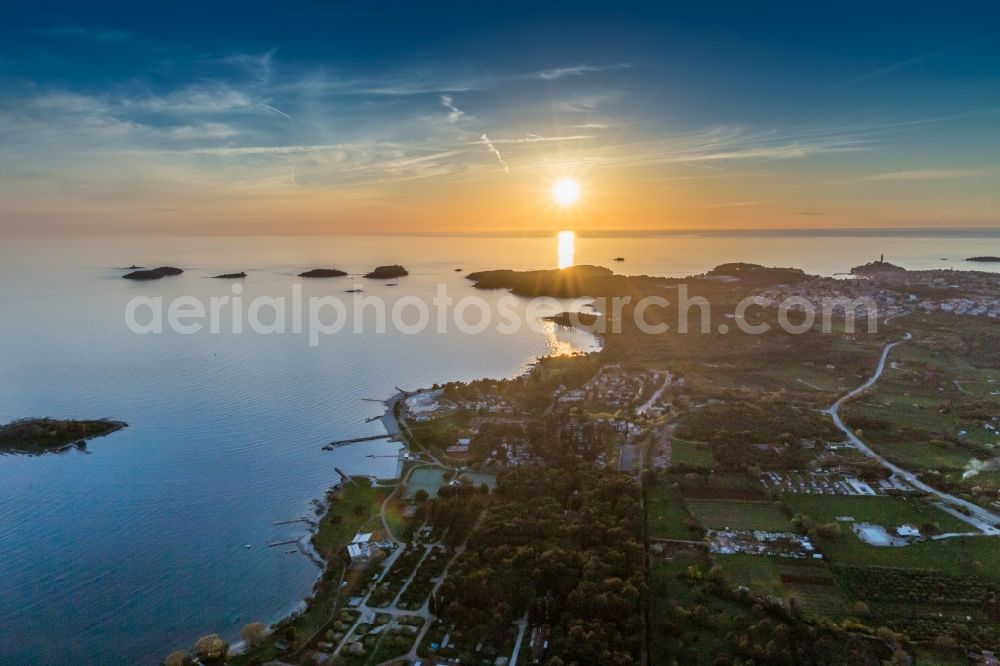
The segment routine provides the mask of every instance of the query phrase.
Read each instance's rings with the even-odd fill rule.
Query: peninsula
[[[243,666],[279,660],[285,664],[494,663],[612,663],[720,663],[728,655],[756,663],[955,663],[946,658],[1000,647],[999,478],[996,320],[1000,317],[1000,275],[982,272],[877,270],[861,279],[831,279],[795,269],[736,262],[685,278],[622,276],[597,266],[535,271],[485,271],[468,275],[476,287],[533,295],[630,298],[596,353],[542,358],[521,378],[450,383],[390,397],[382,419],[388,434],[402,442],[398,479],[375,482],[343,473],[315,520],[311,544],[326,569],[300,611],[269,628],[253,622],[242,632],[249,649],[226,663]],[[878,330],[812,327],[793,336],[780,330],[783,301],[841,297],[878,309]],[[654,335],[638,329],[633,309],[644,296],[661,297],[655,315],[669,322],[681,285],[710,305],[705,332],[683,333],[673,325]],[[723,333],[738,304],[753,296],[753,323],[771,327],[763,334]],[[562,312],[547,319],[558,322],[595,321],[590,313]],[[210,656],[204,648],[221,640],[210,635],[194,644],[194,657]],[[168,663],[185,663],[192,653],[180,649]]]

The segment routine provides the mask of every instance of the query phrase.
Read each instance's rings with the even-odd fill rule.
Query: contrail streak
[[[481,141],[485,144],[492,153],[495,154],[498,160],[504,166],[505,173],[509,175],[509,167],[502,157],[500,152],[494,145],[485,133],[481,137]]]
[[[286,118],[294,125],[294,120],[291,116],[284,112],[274,107],[267,104],[263,104],[264,108],[276,113]]]

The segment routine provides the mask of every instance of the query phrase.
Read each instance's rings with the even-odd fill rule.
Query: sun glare
[[[552,194],[553,198],[558,205],[565,207],[570,206],[577,202],[580,194],[580,188],[577,182],[570,178],[562,178],[553,185]]]
[[[573,231],[560,231],[557,236],[558,248],[558,267],[562,269],[573,265],[574,260],[575,242],[575,235]]]

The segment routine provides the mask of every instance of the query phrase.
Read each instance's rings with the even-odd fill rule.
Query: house
[[[902,525],[896,528],[897,534],[901,537],[910,537],[919,538],[921,535],[920,530],[914,526],[910,525]]]
[[[471,442],[471,437],[462,437],[457,440],[456,444],[446,448],[445,452],[448,457],[459,459],[467,459],[471,453],[469,449]]]
[[[348,553],[352,562],[367,559],[374,545],[371,541],[373,533],[357,533],[353,538],[351,543],[347,547]]]

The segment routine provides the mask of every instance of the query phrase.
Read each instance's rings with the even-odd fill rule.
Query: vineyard
[[[826,565],[820,562],[810,561],[783,561],[778,567],[781,581],[787,590],[790,598],[794,598],[806,616],[836,620],[846,616],[848,609],[848,602]]]
[[[989,583],[968,577],[952,577],[940,571],[920,569],[909,569],[886,567],[854,567],[842,566],[837,568],[840,578],[856,597],[862,600],[878,600],[900,602],[915,606],[926,604],[979,605],[997,606],[997,589]]]
[[[918,639],[928,639],[947,634],[963,643],[994,649],[1000,647],[1000,606],[997,602],[997,589],[989,583],[969,577],[949,576],[941,571],[884,567],[855,567],[841,566],[836,568],[836,573],[841,582],[857,598],[868,604],[878,621]]]

